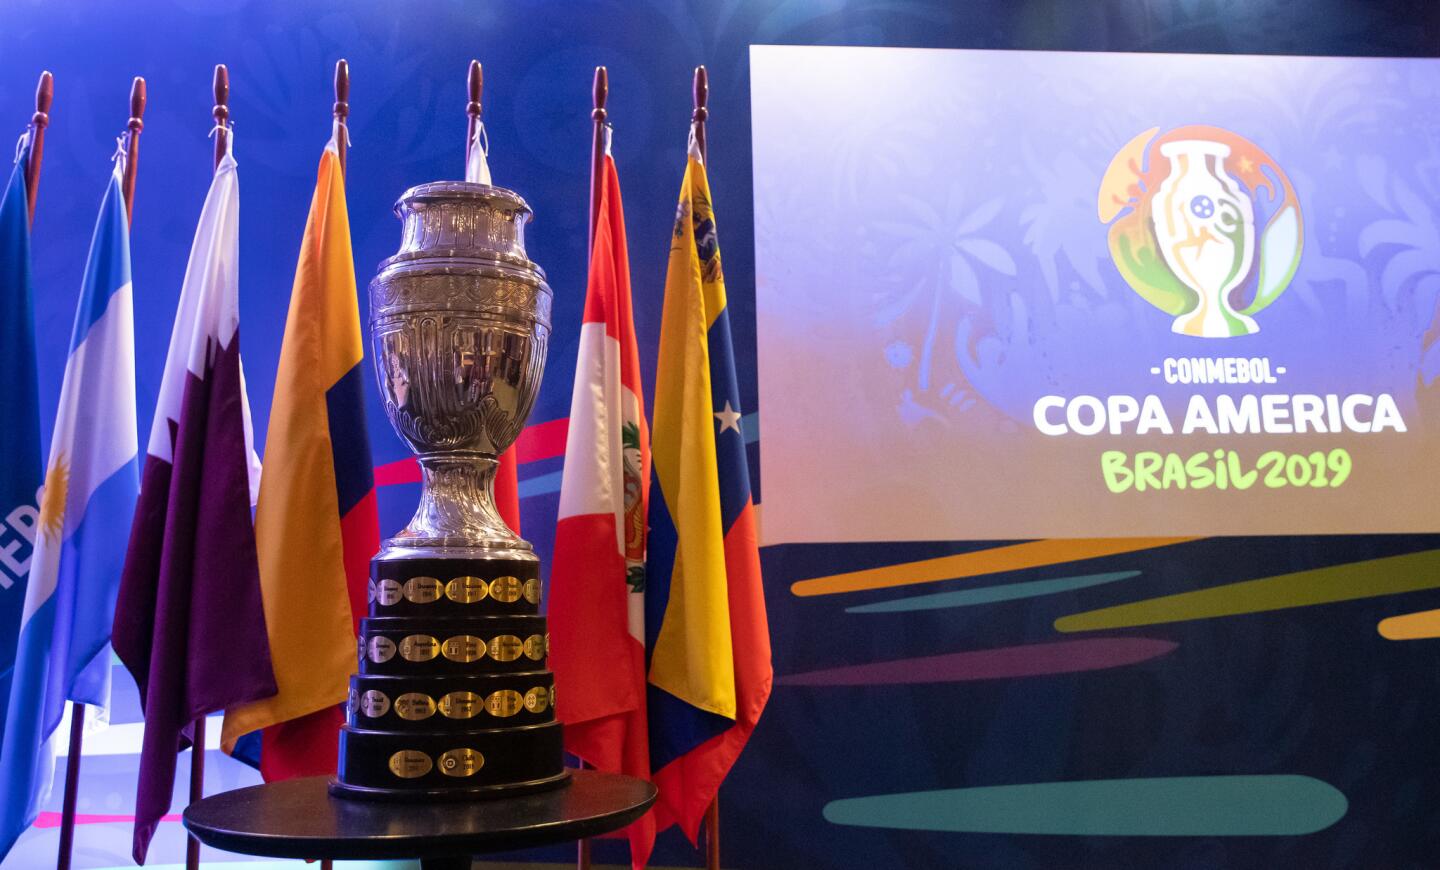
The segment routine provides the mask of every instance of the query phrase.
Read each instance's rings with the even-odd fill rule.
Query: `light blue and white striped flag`
[[[138,492],[138,477],[131,276],[127,216],[121,191],[124,157],[119,156],[101,205],[81,289],[48,462],[5,725],[0,754],[0,860],[35,818],[49,794],[54,776],[52,737],[60,722],[66,699],[89,705],[100,722],[108,718],[111,664],[110,635],[120,576]]]

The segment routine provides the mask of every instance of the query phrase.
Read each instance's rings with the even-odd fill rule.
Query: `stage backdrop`
[[[349,58],[353,80],[348,196],[361,286],[399,242],[391,204],[408,185],[462,174],[465,63],[482,59],[493,175],[536,207],[528,245],[557,292],[547,380],[521,449],[524,531],[548,560],[584,282],[591,73],[609,65],[615,152],[625,193],[644,381],[652,386],[661,289],[681,171],[693,65],[711,69],[710,168],[739,366],[740,393],[766,544],[762,551],[778,684],[764,719],[723,792],[726,867],[1425,868],[1435,865],[1440,658],[1434,618],[1395,618],[1440,606],[1440,539],[1432,535],[1288,535],[1320,529],[1319,505],[1354,497],[1354,510],[1326,513],[1327,532],[1418,529],[1433,505],[1420,386],[1434,380],[1432,322],[1439,185],[1434,76],[1427,64],[1039,54],[865,54],[838,64],[812,54],[771,76],[782,58],[752,44],[1288,55],[1430,56],[1440,44],[1440,11],[1402,3],[1270,0],[687,2],[378,3],[331,0],[142,0],[124,5],[0,2],[0,134],[20,135],[39,70],[53,69],[57,87],[34,232],[42,405],[52,415],[89,236],[134,74],[150,83],[133,231],[140,418],[148,426],[186,257],[210,173],[210,71],[229,63],[241,192],[242,339],[258,434],[264,436],[287,300],[320,150],[329,135],[333,61]],[[1164,185],[1167,138],[1189,124],[1217,127],[1237,138],[1184,133],[1252,157],[1270,191],[1237,166],[1205,182],[1213,208],[1252,209],[1251,259],[1215,328],[1260,330],[1223,339],[1172,334],[1193,303],[1139,213]],[[113,728],[87,744],[76,867],[128,867],[140,716],[133,685],[118,669]],[[766,336],[794,333],[788,361],[764,347],[765,388],[778,361],[808,374],[820,495],[759,454],[805,433],[782,400],[758,402],[755,252],[802,271],[761,273]],[[1325,433],[1182,432],[1191,394],[1210,399],[1251,395],[1288,394],[1286,422],[1299,421],[1294,395],[1320,395]],[[1234,450],[1242,478],[1272,448],[1284,454],[1284,488],[1198,489],[1188,467],[1166,489],[1165,455]],[[418,496],[413,474],[366,381],[383,529],[398,529]],[[1275,383],[1169,383],[1193,359],[1267,360]],[[1270,303],[1247,314],[1286,234],[1274,219],[1293,190],[1299,265]],[[4,866],[29,869],[53,862],[59,793]],[[1344,419],[1351,394],[1376,397],[1348,413],[1373,425],[1386,393],[1407,428],[1358,433]],[[256,782],[254,773],[212,749],[206,755],[210,791]],[[773,190],[777,130],[805,152],[796,172]],[[167,820],[150,852],[154,866],[183,860],[182,830]],[[991,501],[951,484],[985,474],[1008,480],[1015,494]],[[1154,241],[1146,270],[1110,253],[1115,237]],[[1148,394],[1156,394],[1176,433],[1138,432]],[[656,864],[700,863],[673,831],[660,839]],[[928,476],[900,458],[929,443],[943,467]],[[1402,460],[1416,469],[1393,494],[1377,487]],[[1291,454],[1304,455],[1310,480],[1291,486]],[[601,860],[623,862],[623,844],[600,843]],[[574,852],[559,847],[522,856],[564,861]],[[955,521],[968,501],[986,527]],[[1012,529],[997,511],[1026,505]],[[206,850],[206,864],[249,859]]]
[[[1430,60],[760,47],[752,51],[760,386],[764,420],[765,536],[767,543],[1063,536],[1429,532],[1440,530],[1440,326],[1436,323],[1440,237],[1433,232],[1427,189],[1440,169],[1429,102],[1440,87],[1440,62]],[[834,459],[868,451],[884,461],[847,461],[837,489]],[[847,96],[843,114],[815,95],[827,89]]]

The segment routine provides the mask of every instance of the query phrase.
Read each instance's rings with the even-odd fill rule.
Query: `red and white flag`
[[[558,687],[556,713],[564,724],[565,749],[599,770],[650,779],[644,646],[645,522],[650,471],[650,452],[632,311],[629,269],[619,181],[607,143],[571,406],[551,575],[551,597],[548,612],[551,641],[549,660]],[[648,813],[627,829],[634,868],[646,865],[655,839],[654,817]]]

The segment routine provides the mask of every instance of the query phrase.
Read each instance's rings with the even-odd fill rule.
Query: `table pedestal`
[[[657,792],[652,784],[632,777],[576,769],[568,787],[511,798],[464,802],[372,801],[337,799],[328,794],[329,777],[311,777],[239,789],[205,798],[187,807],[182,823],[202,843],[225,851],[276,858],[351,860],[421,859],[423,870],[469,870],[471,855],[539,846],[590,837],[616,830],[639,818],[654,802]]]

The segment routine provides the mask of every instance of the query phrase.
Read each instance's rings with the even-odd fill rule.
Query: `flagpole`
[[[703,162],[707,156],[706,123],[708,116],[708,74],[705,67],[702,65],[695,68],[693,80],[693,98],[692,129],[695,134],[697,145]]]
[[[345,183],[348,136],[349,97],[350,83],[348,61],[343,58],[337,61],[334,80],[335,102],[333,108],[333,113],[336,129],[335,142],[341,174],[341,186]],[[320,861],[320,870],[333,870],[333,859],[325,858]]]
[[[591,115],[593,122],[593,130],[591,164],[590,201],[588,234],[589,242],[587,250],[593,249],[594,239],[601,201],[605,137],[607,123],[608,73],[606,66],[596,66],[593,84],[593,107]]]
[[[468,71],[468,102],[466,110],[468,118],[465,157],[465,164],[467,171],[470,164],[471,148],[475,146],[475,139],[477,135],[482,109],[481,99],[483,84],[483,71],[479,60],[471,59]]]
[[[348,141],[348,132],[347,121],[349,113],[349,98],[350,84],[348,62],[342,58],[336,63],[334,83],[335,99],[333,114],[337,130],[336,142],[338,157],[342,175],[345,173]]]
[[[588,218],[588,237],[587,256],[593,249],[601,199],[607,116],[606,104],[608,96],[608,72],[606,66],[596,66],[592,86],[593,106],[591,114],[593,125],[589,213]],[[583,838],[577,842],[577,870],[590,870],[592,862],[592,846],[589,838]],[[579,760],[579,768],[584,770],[587,766],[583,760]]]
[[[230,86],[228,68],[223,64],[217,64],[214,72],[213,87],[215,103],[212,112],[215,123],[215,141],[214,164],[217,168],[228,150],[229,130],[229,112],[228,105]]]
[[[43,71],[39,77],[35,100],[36,109],[31,121],[29,141],[30,152],[25,175],[27,192],[28,220],[33,225],[46,129],[49,123],[49,113],[53,98],[53,75],[48,71]]]
[[[214,71],[213,92],[215,103],[212,109],[212,115],[215,122],[215,145],[213,165],[216,170],[230,149],[230,119],[228,105],[230,86],[228,68],[223,64],[217,64]],[[203,714],[193,721],[188,803],[194,804],[203,798],[206,730],[206,718]],[[200,842],[192,836],[188,836],[186,847],[186,870],[197,870],[199,863]]]
[[[60,830],[60,838],[57,857],[57,870],[69,870],[72,856],[81,753],[83,746],[83,725],[85,705],[80,703],[72,703],[71,722]]]
[[[708,154],[706,134],[706,123],[708,119],[708,74],[704,64],[695,68],[693,79],[693,96],[692,129],[701,160],[705,164],[708,172]],[[707,809],[704,818],[706,846],[706,870],[720,870],[720,824],[717,789],[716,796]]]
[[[138,141],[143,128],[143,117],[147,99],[146,84],[143,77],[134,77],[130,97],[130,117],[127,123],[126,146],[126,162],[122,182],[122,194],[126,207],[127,225],[133,223],[133,206],[136,174],[138,166],[139,145]]]
[[[69,870],[72,857],[80,767],[83,749],[83,728],[86,705],[72,701],[70,729],[57,858],[57,870]],[[122,180],[122,193],[129,223],[133,201],[135,168],[138,157],[138,136],[143,127],[143,117],[146,101],[145,81],[137,76],[133,81],[130,96],[130,117],[127,122],[125,171]],[[37,131],[42,142],[53,92],[53,81],[50,72],[43,72],[36,96],[37,111],[32,122],[32,129]],[[28,170],[38,182],[40,148],[36,146]],[[35,188],[33,184],[29,188],[31,219],[33,224],[34,196]]]

